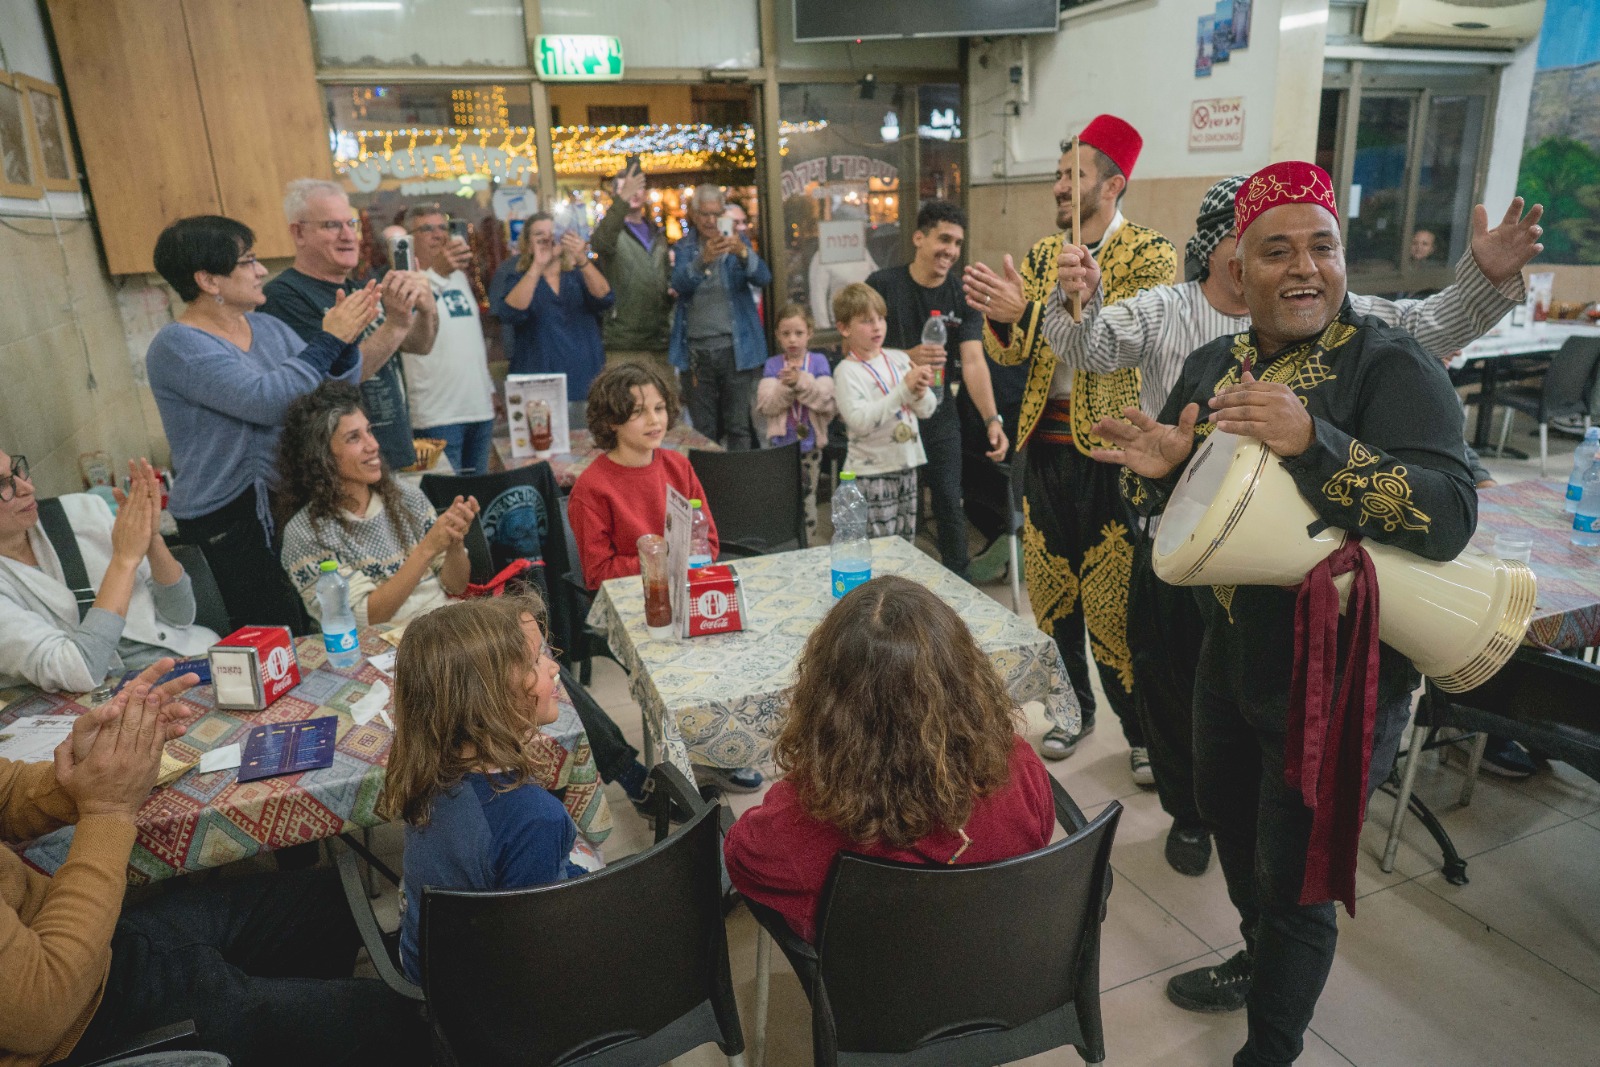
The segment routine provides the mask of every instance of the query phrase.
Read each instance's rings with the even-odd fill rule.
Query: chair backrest
[[[212,630],[223,637],[232,632],[229,614],[214,576],[199,546],[190,544],[169,545],[170,553],[183,567],[190,578],[196,606],[195,622]]]
[[[483,582],[514,561],[524,558],[540,565],[527,573],[545,601],[550,615],[550,639],[561,652],[576,648],[581,631],[583,608],[562,579],[572,566],[568,551],[569,541],[558,486],[548,464],[543,462],[516,469],[466,476],[425,474],[420,481],[421,491],[441,511],[457,496],[473,496],[481,506],[477,524],[483,538],[475,553],[475,539],[470,530],[466,546],[472,562],[472,581]]]
[[[1078,994],[1081,953],[1088,928],[1099,921],[1111,844],[1122,807],[1114,802],[1088,825],[1065,839],[1026,855],[981,865],[927,866],[841,853],[825,887],[818,914],[819,1005],[825,997],[840,1053],[907,1053],[939,1041],[1013,1029],[1072,1003]]]
[[[721,905],[719,805],[707,805],[666,841],[581,879],[526,889],[472,893],[424,887],[420,931],[422,981],[434,1029],[457,1063],[540,1067],[591,1062],[646,1062],[648,1039],[709,1005],[723,1038],[741,1050],[743,1045],[733,999]],[[687,1048],[718,1037],[701,1035]],[[678,1051],[647,1062],[665,1062]]]
[[[1425,701],[1430,725],[1456,725],[1470,729],[1485,729],[1520,741],[1531,735],[1537,740],[1524,741],[1544,751],[1550,758],[1564,760],[1589,776],[1600,779],[1600,691],[1600,666],[1557,653],[1521,647],[1501,670],[1482,685],[1467,692],[1442,695],[1443,704]]]
[[[1568,337],[1555,355],[1543,381],[1540,421],[1545,422],[1552,418],[1578,414],[1596,414],[1590,411],[1590,393],[1600,359],[1600,338]]]
[[[737,555],[757,555],[806,546],[803,504],[800,493],[800,445],[796,442],[782,447],[747,451],[727,452],[695,449],[689,452],[689,460],[705,491],[725,556],[731,547]]]

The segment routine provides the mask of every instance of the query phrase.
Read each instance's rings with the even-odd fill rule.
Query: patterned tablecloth
[[[1527,480],[1479,490],[1478,526],[1472,545],[1493,556],[1495,535],[1502,533],[1526,534],[1533,541],[1530,565],[1537,579],[1536,607],[1526,642],[1554,649],[1573,649],[1600,645],[1600,548],[1586,549],[1570,544],[1572,517],[1564,509],[1565,482]]]
[[[830,548],[822,547],[734,561],[746,597],[747,629],[739,633],[679,640],[650,638],[645,628],[642,583],[636,576],[603,582],[589,615],[589,624],[607,635],[609,645],[631,677],[631,692],[643,710],[648,747],[687,772],[691,761],[726,768],[754,766],[770,769],[770,744],[781,725],[797,659],[808,636],[833,603],[830,585]],[[1020,618],[898,537],[873,540],[873,574],[901,574],[930,588],[959,613],[998,668],[1015,702],[1042,701],[1051,723],[1075,731],[1081,716],[1056,643],[1027,619]]]
[[[393,681],[364,659],[353,671],[337,671],[328,666],[319,638],[301,638],[296,643],[302,683],[262,712],[216,711],[211,686],[196,687],[184,699],[198,710],[185,736],[168,744],[168,754],[189,762],[215,747],[242,741],[249,729],[263,724],[337,715],[340,719],[334,762],[330,768],[240,783],[235,769],[202,774],[192,769],[168,786],[156,789],[139,813],[139,833],[130,859],[129,882],[139,884],[222,865],[263,852],[313,841],[384,822],[375,812],[392,735],[380,718],[357,726],[349,710],[378,680]],[[548,789],[564,791],[564,802],[586,840],[599,845],[613,826],[585,733],[565,689],[559,689],[560,717],[540,733],[545,758],[538,779]],[[21,715],[78,714],[85,709],[72,698],[28,689],[1,690],[0,726]],[[24,859],[42,872],[52,873],[65,861],[73,828],[67,827],[30,843],[22,852]],[[393,649],[374,631],[362,631],[362,651],[369,656]]]
[[[574,428],[571,432],[571,452],[552,454],[546,458],[561,489],[570,490],[577,479],[601,452],[593,443],[588,430]],[[686,455],[690,449],[721,451],[720,445],[680,422],[668,430],[663,439],[663,445]],[[506,469],[513,469],[533,464],[540,461],[533,458],[512,458],[509,434],[497,434],[493,439],[498,458]]]

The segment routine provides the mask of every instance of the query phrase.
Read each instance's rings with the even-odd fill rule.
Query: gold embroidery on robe
[[[1407,468],[1398,464],[1387,470],[1377,469],[1382,457],[1358,441],[1351,441],[1346,465],[1329,478],[1321,489],[1328,500],[1346,507],[1360,504],[1359,525],[1374,522],[1381,524],[1386,533],[1402,528],[1427,532],[1431,519],[1412,503],[1412,491],[1407,479]]]
[[[1114,520],[1102,527],[1102,542],[1084,553],[1081,593],[1089,636],[1095,661],[1116,671],[1125,689],[1131,692],[1134,684],[1131,655],[1127,637],[1127,596],[1132,574],[1133,546],[1128,539],[1128,529]]]
[[[1048,634],[1053,634],[1053,623],[1073,613],[1079,593],[1079,580],[1067,559],[1049,552],[1045,544],[1044,534],[1032,523],[1030,501],[1025,497],[1023,503],[1024,518],[1022,539],[1024,571],[1031,605],[1038,628]]]
[[[1236,585],[1212,585],[1212,591],[1219,604],[1224,607],[1229,623],[1233,625],[1232,606],[1236,591]]]

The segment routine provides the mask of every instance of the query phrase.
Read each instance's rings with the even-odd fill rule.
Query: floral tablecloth
[[[644,624],[642,583],[636,576],[604,582],[588,615],[590,626],[606,634],[610,647],[630,676],[632,693],[643,710],[647,741],[656,755],[689,772],[691,762],[727,768],[754,766],[770,768],[770,744],[781,725],[797,659],[808,636],[833,603],[830,586],[830,548],[822,547],[733,561],[746,598],[746,631],[680,640],[649,638]],[[1041,701],[1052,724],[1075,731],[1081,716],[1058,647],[1028,619],[1018,617],[902,539],[895,537],[873,540],[873,575],[899,574],[928,586],[959,613],[1002,675],[1015,702]]]
[[[570,490],[578,478],[602,451],[593,444],[590,433],[585,429],[573,428],[570,433],[571,451],[564,453],[555,453],[543,459],[549,463],[560,488],[565,491]],[[720,445],[684,424],[678,423],[668,430],[663,438],[662,445],[686,455],[690,449],[721,451]],[[512,458],[509,434],[496,434],[493,439],[494,445],[502,466],[511,470],[541,461],[532,457]]]
[[[295,648],[303,682],[262,712],[217,711],[212,686],[197,687],[183,698],[198,711],[185,736],[168,744],[167,754],[189,763],[211,748],[238,742],[256,725],[335,715],[340,718],[333,766],[323,769],[239,783],[236,769],[202,774],[195,768],[153,793],[138,815],[139,831],[129,864],[129,882],[139,884],[222,865],[263,852],[314,841],[384,822],[375,812],[393,734],[380,718],[356,726],[349,709],[380,680],[393,681],[365,659],[349,672],[329,667],[319,638],[300,638]],[[541,732],[544,761],[538,781],[562,797],[583,836],[596,845],[609,835],[612,824],[586,734],[564,689],[558,691],[560,718]],[[0,691],[0,726],[22,715],[77,714],[85,709],[71,697],[24,688]],[[26,846],[22,857],[38,870],[51,874],[65,861],[73,828],[65,827]],[[375,631],[362,631],[362,650],[366,657],[393,650]]]
[[[1503,533],[1526,534],[1533,541],[1530,565],[1537,579],[1536,605],[1526,642],[1552,649],[1574,649],[1600,645],[1600,550],[1571,545],[1572,516],[1565,511],[1565,482],[1532,479],[1479,490],[1478,527],[1472,545],[1493,556],[1495,535]]]

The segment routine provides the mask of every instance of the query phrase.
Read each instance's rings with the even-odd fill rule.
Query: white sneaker
[[[1137,746],[1130,749],[1130,766],[1134,782],[1141,786],[1151,786],[1155,785],[1155,779],[1149,758],[1147,747]]]

